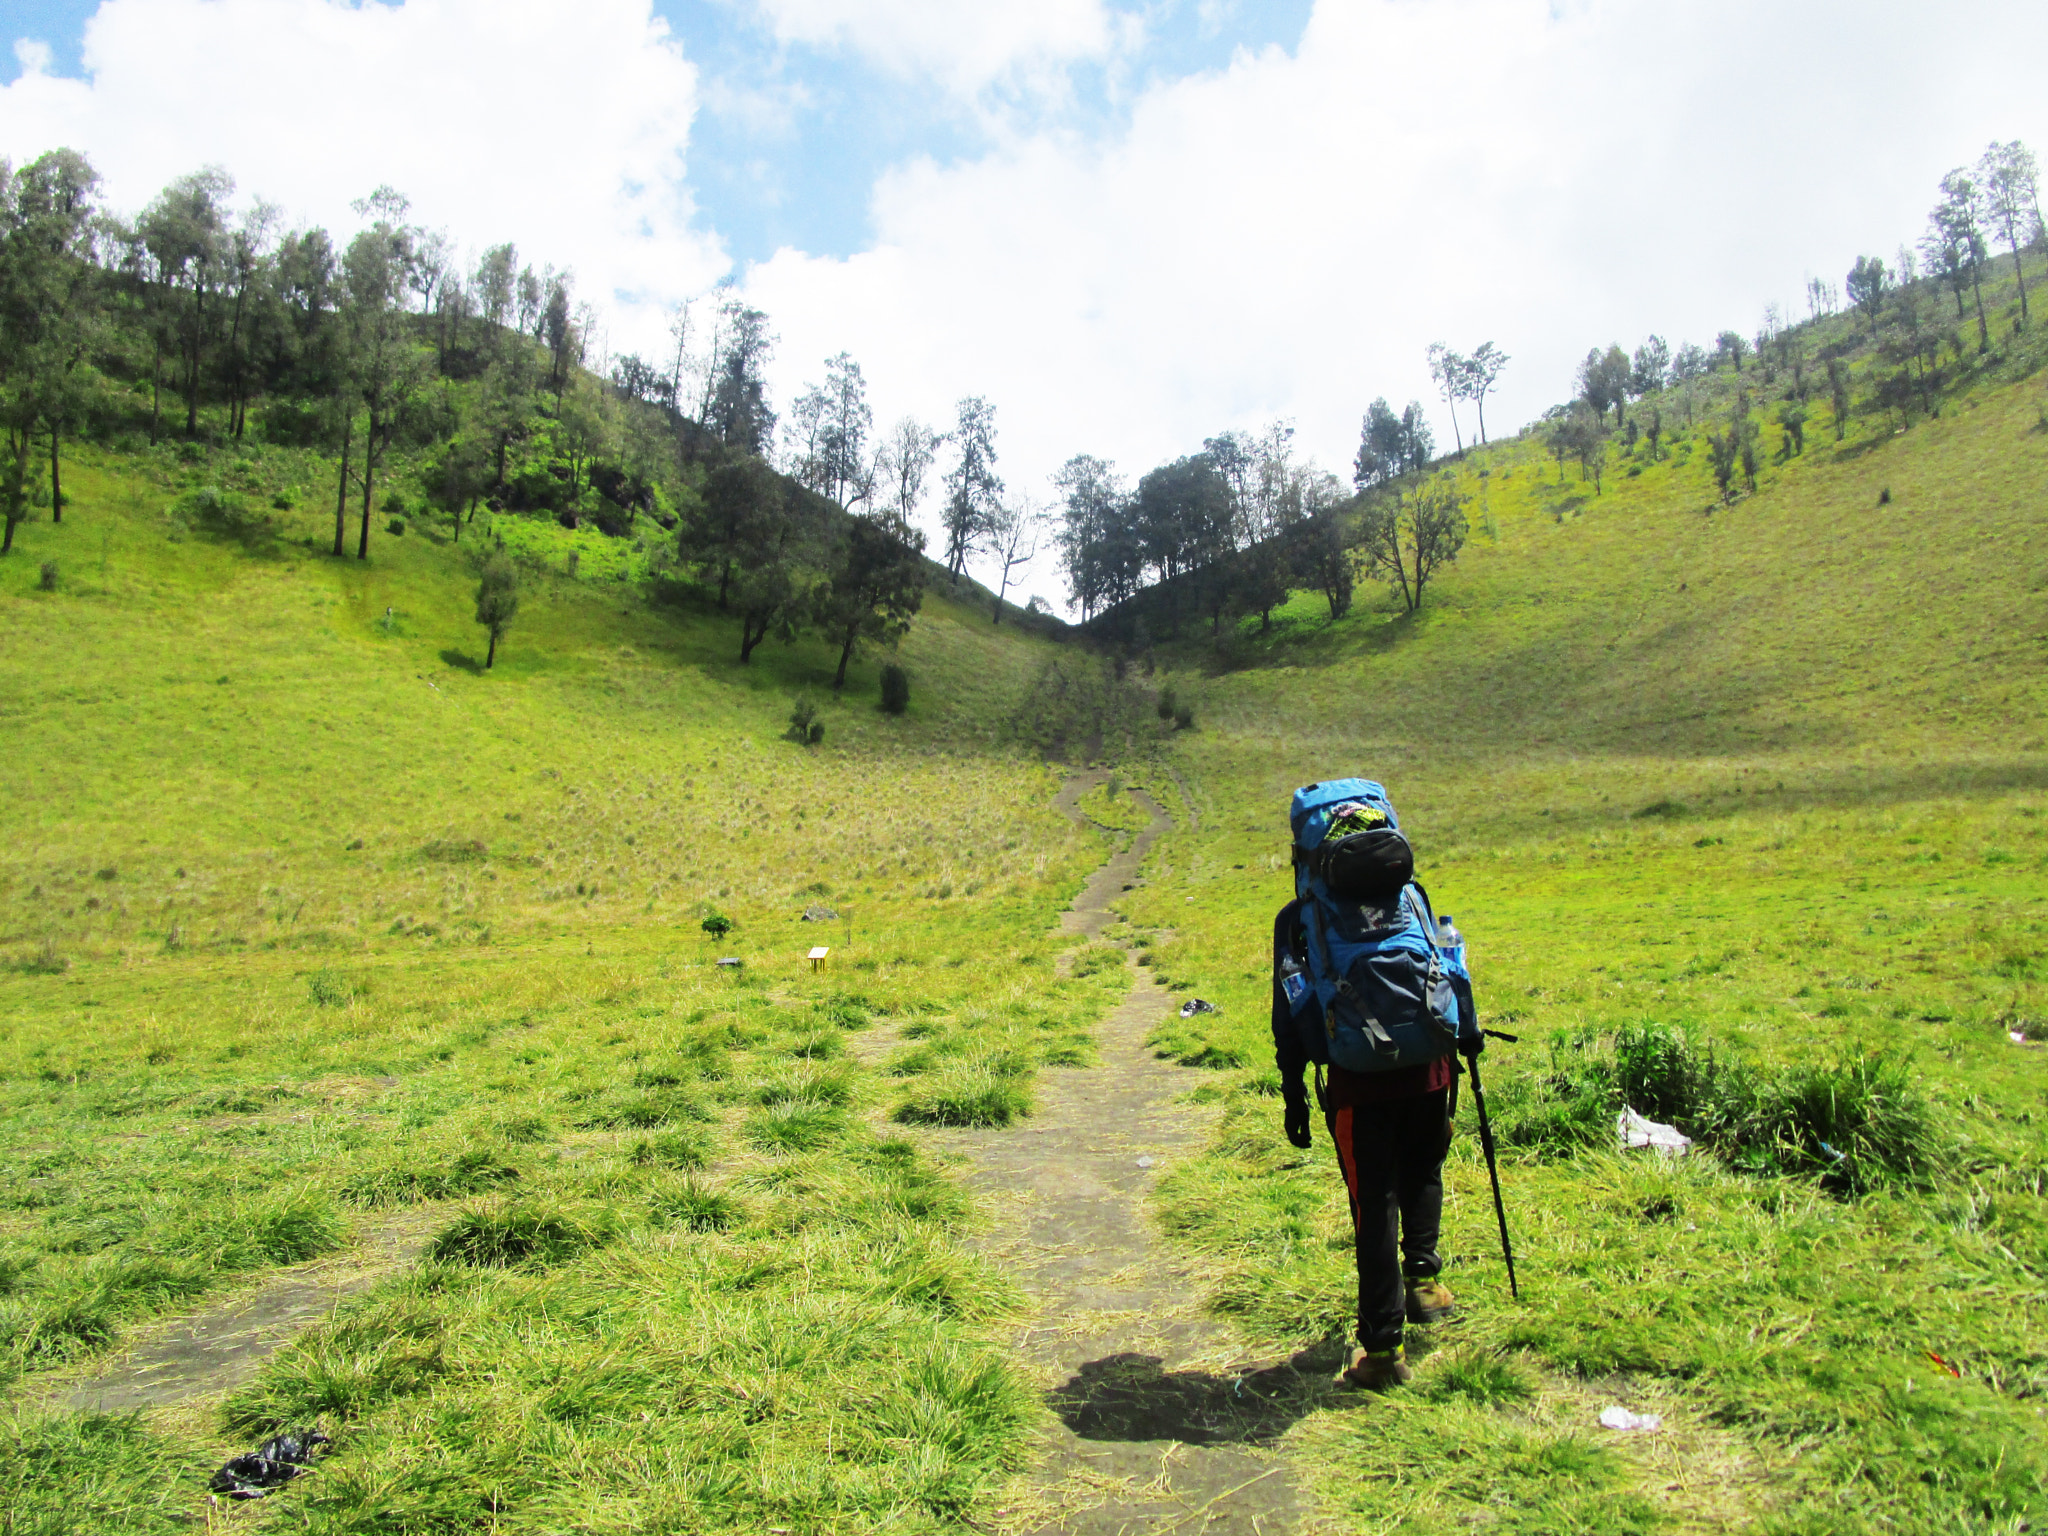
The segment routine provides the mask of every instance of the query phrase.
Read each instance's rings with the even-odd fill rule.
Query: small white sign
[[[829,953],[829,946],[817,946],[809,950],[807,958],[814,961],[824,960]]]

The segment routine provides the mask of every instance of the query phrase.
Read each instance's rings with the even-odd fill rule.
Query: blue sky
[[[659,0],[655,7],[705,73],[707,90],[691,140],[691,179],[705,218],[740,261],[762,260],[787,245],[818,255],[849,256],[870,239],[869,194],[877,178],[890,166],[921,156],[948,163],[985,153],[996,135],[979,110],[835,48],[779,42],[757,9],[725,0]],[[997,106],[1004,127],[1055,128],[1090,136],[1104,132],[1149,82],[1223,68],[1238,48],[1292,47],[1309,15],[1307,0],[1203,4],[1179,2],[1123,10],[1144,22],[1143,45],[1114,65],[1085,60],[1069,71],[1057,101],[1012,99]]]
[[[1092,136],[1105,132],[1150,83],[1226,67],[1237,50],[1297,43],[1312,8],[1308,0],[1171,0],[1116,10],[1141,24],[1141,44],[1113,61],[1081,60],[1067,71],[1055,99],[996,91],[992,114],[881,67],[842,46],[779,41],[768,17],[746,0],[657,0],[653,7],[700,70],[703,90],[689,141],[690,178],[702,225],[717,234],[741,264],[762,260],[786,245],[824,256],[850,256],[870,239],[869,196],[875,182],[890,166],[924,156],[945,164],[985,153],[1000,130],[1052,129]],[[27,37],[50,45],[52,73],[80,75],[82,33],[101,0],[9,0],[6,42]],[[12,54],[0,54],[0,80],[12,79],[21,68]]]

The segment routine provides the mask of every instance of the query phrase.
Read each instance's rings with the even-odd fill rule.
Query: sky
[[[294,221],[352,230],[350,202],[387,183],[470,254],[509,238],[531,262],[568,268],[603,313],[603,348],[657,353],[672,306],[729,279],[769,315],[779,339],[770,381],[782,405],[842,350],[862,363],[879,428],[908,413],[944,428],[964,394],[996,405],[1000,470],[1014,495],[1051,500],[1050,473],[1076,452],[1110,458],[1131,478],[1221,431],[1292,421],[1300,449],[1345,475],[1369,401],[1423,399],[1444,447],[1475,426],[1433,397],[1424,348],[1494,342],[1511,356],[1486,425],[1509,431],[1567,395],[1588,346],[1754,330],[1768,303],[1803,316],[1808,276],[1839,282],[1854,259],[1918,237],[1942,172],[2014,137],[2048,152],[2048,5],[2006,0],[879,0],[0,0],[0,154],[18,160],[67,144],[94,160],[114,209],[135,213],[172,177],[215,163]],[[1055,571],[1042,559],[1027,586],[1064,606]]]

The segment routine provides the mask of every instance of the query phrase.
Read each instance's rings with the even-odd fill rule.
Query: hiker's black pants
[[[1442,1165],[1450,1140],[1450,1089],[1336,1109],[1328,1119],[1348,1190],[1354,1222],[1359,1290],[1357,1339],[1366,1350],[1389,1350],[1402,1343],[1405,1314],[1405,1280],[1435,1276],[1442,1266],[1438,1251],[1443,1197]]]

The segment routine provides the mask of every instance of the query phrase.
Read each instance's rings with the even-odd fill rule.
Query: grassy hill
[[[1824,432],[1728,508],[1687,453],[1610,470],[1600,495],[1528,438],[1468,456],[1453,472],[1472,497],[1476,536],[1419,616],[1368,610],[1331,625],[1320,599],[1299,598],[1269,632],[1193,649],[1168,680],[1201,721],[1172,754],[1202,823],[1162,842],[1156,878],[1127,908],[1162,975],[1223,1011],[1161,1026],[1160,1049],[1215,1068],[1231,1118],[1206,1165],[1175,1180],[1163,1217],[1226,1275],[1215,1300],[1276,1346],[1320,1337],[1349,1294],[1348,1223],[1322,1147],[1304,1160],[1278,1141],[1265,1013],[1270,916],[1286,891],[1283,806],[1296,783],[1361,770],[1388,783],[1412,831],[1424,880],[1473,945],[1482,1009],[1523,1040],[1486,1056],[1525,1298],[1510,1306],[1471,1121],[1455,1159],[1452,1287],[1478,1307],[1420,1403],[1394,1414],[1331,1416],[1306,1431],[1331,1504],[1357,1520],[1422,1530],[1477,1522],[1509,1529],[1998,1530],[2040,1514],[2048,1253],[2043,877],[2048,865],[2044,386],[2024,360],[1903,431]],[[1623,1101],[1692,1132],[1715,1154],[1669,1164],[1609,1150]],[[1687,1436],[1660,1459],[1588,1429],[1603,1400],[1675,1412]]]
[[[933,594],[903,646],[914,702],[901,719],[876,711],[874,659],[834,698],[821,645],[765,646],[741,668],[731,625],[703,606],[649,602],[623,543],[509,515],[451,545],[417,524],[362,563],[326,559],[317,507],[229,536],[166,515],[189,485],[236,486],[260,506],[329,474],[304,451],[86,453],[62,524],[26,524],[0,574],[0,705],[14,770],[0,825],[0,1325],[16,1408],[0,1452],[0,1504],[17,1529],[166,1530],[199,1507],[192,1468],[306,1417],[351,1427],[317,1484],[249,1515],[251,1525],[353,1530],[951,1529],[981,1519],[1042,1411],[994,1339],[1014,1293],[960,1244],[974,1209],[894,1122],[1004,1123],[1027,1110],[1038,1065],[1088,1060],[1087,1027],[1123,989],[1119,967],[1058,964],[1053,915],[1110,844],[1056,815],[1046,749],[1106,759],[1186,812],[1125,904],[1148,964],[1223,1012],[1161,1023],[1159,1049],[1205,1068],[1225,1116],[1210,1155],[1168,1180],[1157,1212],[1256,1348],[1315,1345],[1347,1326],[1347,1222],[1326,1140],[1301,1156],[1282,1142],[1265,1028],[1266,934],[1287,888],[1283,806],[1297,783],[1362,770],[1390,785],[1437,903],[1466,930],[1491,1019],[1524,1038],[1485,1057],[1525,1290],[1509,1302],[1467,1111],[1451,1169],[1450,1282],[1469,1312],[1402,1401],[1311,1413],[1289,1442],[1328,1513],[1348,1529],[1998,1531],[2042,1516],[2048,1359],[2043,866],[2048,866],[2043,387],[2018,340],[1902,432],[1864,417],[1838,446],[1823,402],[1805,446],[1724,507],[1695,434],[1611,462],[1598,492],[1526,435],[1445,466],[1471,497],[1475,537],[1415,617],[1370,600],[1333,625],[1318,598],[1117,668]],[[81,1419],[34,1406],[154,1313],[425,1212],[434,1250],[198,1418]],[[500,534],[522,564],[521,616],[485,674],[472,559]],[[1669,1164],[1610,1149],[1622,1101],[1690,1129],[1708,1150]],[[1665,1438],[1604,1439],[1593,1418],[1609,1400],[1668,1413]],[[868,1064],[855,1037],[877,1017],[900,1020],[914,1050]],[[782,736],[800,689],[824,704],[818,748]],[[1195,729],[1172,732],[1148,708],[1160,684],[1195,704]],[[715,946],[698,925],[714,909],[738,925]]]

